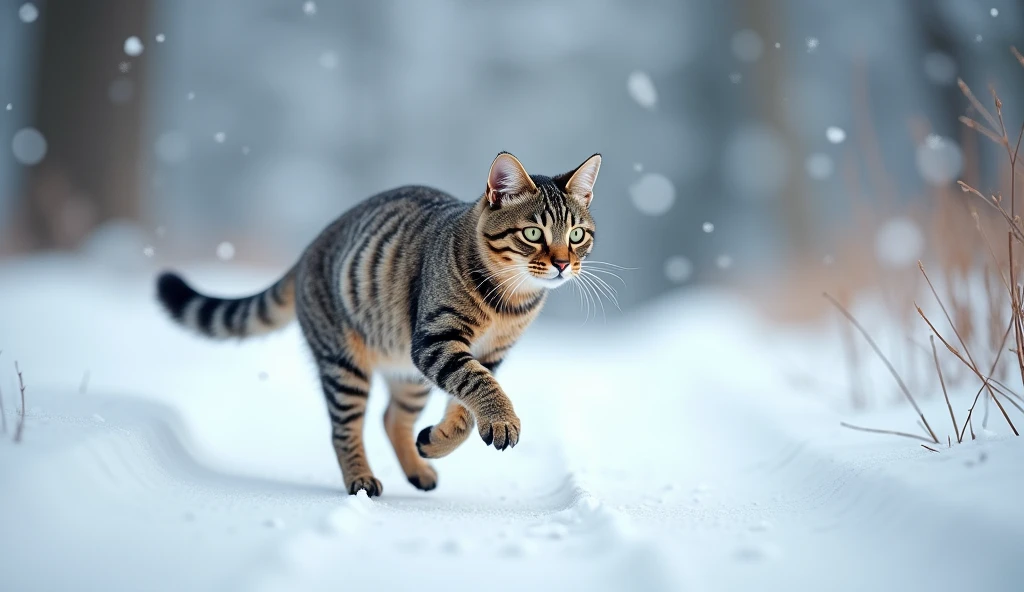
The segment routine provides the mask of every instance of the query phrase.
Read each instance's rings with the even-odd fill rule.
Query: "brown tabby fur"
[[[520,438],[521,422],[493,373],[525,329],[539,314],[548,291],[581,274],[581,263],[593,247],[595,228],[588,210],[601,159],[596,154],[573,171],[556,177],[530,176],[514,156],[502,152],[492,164],[484,196],[470,204],[428,187],[405,187],[378,194],[342,215],[322,232],[283,278],[261,294],[239,299],[210,298],[197,293],[178,276],[167,272],[158,281],[159,298],[172,316],[182,324],[213,338],[244,337],[277,329],[297,317],[317,363],[331,421],[333,443],[348,493],[381,494],[382,486],[372,472],[364,451],[362,433],[371,375],[377,371],[386,378],[391,400],[384,417],[386,431],[409,482],[425,491],[437,486],[437,474],[426,459],[447,456],[468,438],[475,423],[482,440],[499,450],[514,447]],[[413,436],[415,423],[434,385],[451,395],[444,418]]]

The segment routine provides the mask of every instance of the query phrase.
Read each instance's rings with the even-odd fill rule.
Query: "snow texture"
[[[723,292],[690,292],[594,328],[534,326],[498,373],[524,424],[523,438],[515,450],[498,454],[474,437],[450,457],[437,461],[439,489],[425,494],[406,484],[378,421],[367,421],[368,456],[385,488],[382,498],[343,495],[314,369],[296,328],[243,344],[204,341],[171,325],[153,303],[152,268],[136,271],[56,256],[4,263],[0,270],[0,379],[9,424],[15,407],[11,361],[18,358],[27,386],[27,424],[21,445],[0,437],[0,588],[21,592],[73,589],[180,591],[454,590],[486,585],[531,590],[1020,590],[1024,584],[1024,507],[1019,503],[1024,445],[1000,432],[933,454],[908,441],[840,429],[840,415],[821,396],[800,396],[787,373],[794,359],[820,369],[814,376],[827,383],[843,358],[836,339],[788,332],[759,320],[742,300]],[[186,269],[197,284],[217,293],[248,293],[268,284],[279,270],[247,271],[216,266]],[[913,425],[913,414],[901,407],[872,412],[856,421],[881,427]],[[435,394],[419,425],[440,418],[444,397]],[[375,382],[368,417],[381,417],[385,398]],[[926,414],[942,409],[941,396],[924,401]],[[954,404],[961,413],[970,395],[956,394]]]

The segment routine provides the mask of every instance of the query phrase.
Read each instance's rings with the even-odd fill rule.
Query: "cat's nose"
[[[563,272],[569,266],[570,262],[568,259],[552,259],[552,264],[558,269],[560,273]]]

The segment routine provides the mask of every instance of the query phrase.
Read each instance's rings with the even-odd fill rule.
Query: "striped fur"
[[[372,373],[378,372],[386,378],[391,400],[384,418],[386,431],[409,483],[426,491],[437,486],[437,474],[425,459],[446,456],[466,440],[475,426],[483,441],[501,450],[517,445],[522,427],[511,403],[493,374],[519,336],[540,312],[548,291],[579,275],[582,261],[593,247],[595,228],[588,209],[601,160],[597,154],[573,171],[553,178],[529,175],[514,156],[502,152],[492,164],[484,196],[470,204],[428,187],[404,187],[373,196],[338,218],[313,241],[294,268],[266,291],[246,298],[226,299],[201,296],[176,275],[164,274],[158,280],[159,298],[174,320],[205,335],[217,338],[253,336],[282,326],[296,316],[316,360],[332,429],[332,440],[348,493],[381,494],[382,486],[371,471],[363,445],[362,434]],[[442,420],[414,435],[414,425],[433,385],[447,392],[451,398]]]

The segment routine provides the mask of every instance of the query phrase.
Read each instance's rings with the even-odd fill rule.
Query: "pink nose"
[[[552,263],[561,273],[568,267],[570,263],[568,260],[560,259],[552,259]]]

